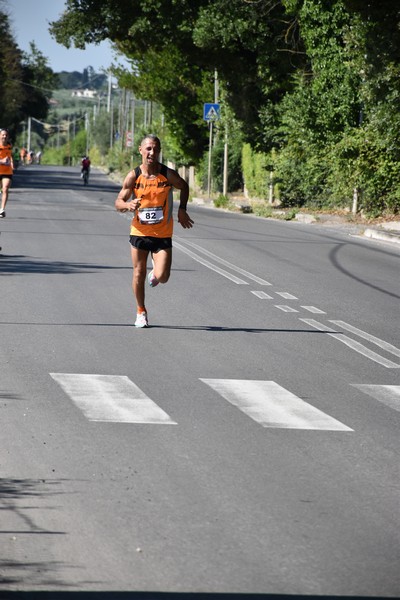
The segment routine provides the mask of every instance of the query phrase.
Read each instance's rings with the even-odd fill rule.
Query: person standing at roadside
[[[178,221],[183,228],[192,228],[194,223],[186,211],[189,194],[189,185],[178,173],[159,162],[161,147],[160,139],[153,135],[148,135],[143,138],[139,147],[139,152],[142,158],[142,164],[127,174],[115,203],[115,208],[120,212],[133,212],[130,233],[131,254],[133,267],[133,280],[132,285],[137,307],[135,326],[139,328],[148,327],[148,318],[145,303],[145,285],[148,255],[151,254],[153,267],[147,278],[151,288],[169,281],[172,261],[173,205],[172,188],[180,189],[180,202],[178,212]]]
[[[0,169],[1,191],[2,192],[0,214],[0,218],[6,217],[5,209],[8,199],[9,191],[13,176],[14,166],[11,141],[10,143],[9,133],[7,129],[0,129]]]

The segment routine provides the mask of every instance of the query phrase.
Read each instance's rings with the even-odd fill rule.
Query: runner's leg
[[[165,283],[169,280],[172,262],[172,248],[167,248],[169,249],[160,250],[152,255],[154,266],[153,272],[156,279],[161,283]]]
[[[11,179],[7,178],[8,177],[3,177],[2,182],[2,192],[1,209],[5,209],[8,199],[8,195],[11,182]]]
[[[144,250],[140,250],[132,246],[131,248],[131,252],[133,268],[133,275],[132,286],[138,309],[139,308],[145,308],[145,282],[147,270],[147,258],[150,251]]]

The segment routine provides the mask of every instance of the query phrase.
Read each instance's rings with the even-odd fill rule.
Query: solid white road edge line
[[[261,285],[269,286],[273,284],[233,264],[203,248],[192,242],[185,239],[185,243],[189,245],[205,255],[208,256],[217,262],[224,265],[238,273]]]

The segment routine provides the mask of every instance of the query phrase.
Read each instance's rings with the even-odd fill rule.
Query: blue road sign
[[[203,119],[209,122],[210,121],[216,121],[220,119],[220,104],[214,103],[205,103],[203,109]]]

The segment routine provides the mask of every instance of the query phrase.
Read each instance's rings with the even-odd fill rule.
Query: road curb
[[[366,237],[380,240],[393,242],[400,243],[400,233],[394,232],[381,231],[376,229],[369,228],[365,230],[363,235]]]

